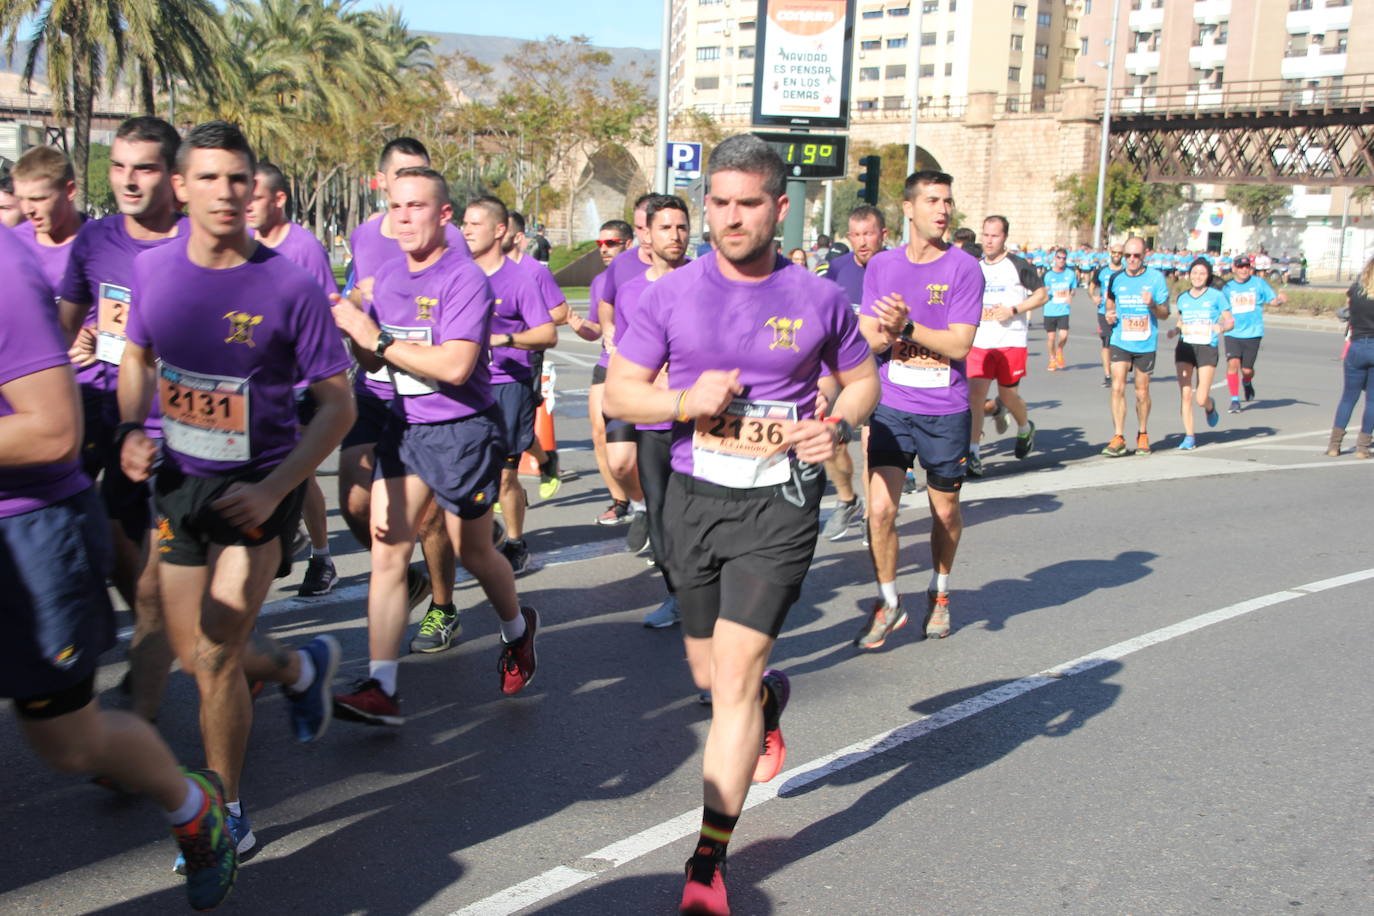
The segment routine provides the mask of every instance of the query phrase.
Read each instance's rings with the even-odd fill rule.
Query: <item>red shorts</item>
[[[995,379],[999,385],[1009,387],[1017,384],[1026,374],[1027,356],[1028,350],[1024,347],[982,348],[974,347],[970,351],[966,360],[966,374],[968,378],[978,378]]]

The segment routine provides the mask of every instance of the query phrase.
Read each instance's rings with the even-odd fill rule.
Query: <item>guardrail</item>
[[[1284,112],[1357,108],[1363,110],[1374,109],[1374,74],[1357,74],[1315,79],[1237,81],[1217,87],[1195,84],[1172,85],[1155,87],[1129,87],[1112,91],[1112,112],[1148,112],[1166,115]],[[1097,108],[1101,109],[1105,94],[1098,93]]]

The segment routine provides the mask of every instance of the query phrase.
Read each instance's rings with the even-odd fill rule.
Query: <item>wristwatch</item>
[[[513,335],[514,334],[508,333],[506,335],[506,341],[504,345],[505,347],[510,348],[514,347],[515,343]]]
[[[386,349],[395,342],[393,336],[384,330],[380,332],[377,342],[373,352],[379,358],[384,358],[384,354]]]
[[[829,417],[825,422],[834,424],[837,444],[845,445],[851,442],[854,437],[854,430],[851,424],[842,418],[834,417]]]

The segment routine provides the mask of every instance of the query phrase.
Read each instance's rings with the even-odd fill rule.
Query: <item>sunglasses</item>
[[[1144,257],[1143,253],[1127,253],[1124,255],[1126,258],[1130,258],[1139,259]]]
[[[599,247],[622,247],[628,244],[628,240],[621,240],[617,239],[605,240],[598,239],[595,244]]]

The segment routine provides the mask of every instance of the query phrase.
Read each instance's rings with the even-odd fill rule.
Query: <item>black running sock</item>
[[[772,689],[765,683],[762,687],[762,701],[765,733],[777,728],[780,715],[778,700]]]
[[[728,845],[739,817],[724,814],[708,806],[704,806],[702,826],[697,848],[691,860],[691,879],[703,884],[710,884],[716,863],[724,861]]]
[[[440,610],[447,616],[452,616],[457,613],[455,604],[451,602],[444,604],[440,604],[432,602],[431,605],[431,610]]]

